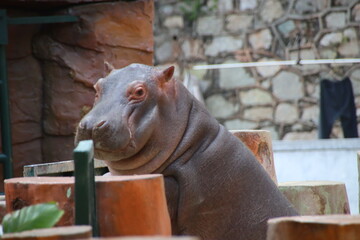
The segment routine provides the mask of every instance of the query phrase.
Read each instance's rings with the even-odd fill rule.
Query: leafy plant
[[[186,20],[192,21],[196,20],[201,12],[202,1],[200,0],[183,0],[184,4],[185,5],[181,6],[181,10],[183,13]]]
[[[185,19],[191,22],[195,21],[199,16],[207,10],[211,11],[215,9],[217,5],[218,1],[219,0],[210,0],[213,2],[213,6],[209,8],[207,5],[208,0],[182,0],[183,4],[180,8],[184,15]]]
[[[58,208],[57,204],[53,202],[49,202],[51,203],[46,203],[33,205],[28,207],[25,207],[21,209],[8,214],[4,217],[2,222],[3,228],[3,233],[11,233],[42,228],[48,228],[52,227],[60,220],[64,213],[64,211]]]

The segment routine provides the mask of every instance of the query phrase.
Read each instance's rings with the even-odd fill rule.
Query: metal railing
[[[2,151],[0,154],[0,163],[4,165],[3,174],[5,179],[13,177],[12,145],[11,136],[11,130],[10,109],[9,105],[8,84],[7,74],[6,55],[6,46],[8,43],[8,30],[7,28],[9,24],[37,24],[54,23],[75,22],[79,19],[75,16],[66,15],[60,16],[49,16],[29,17],[11,18],[7,17],[6,10],[0,9],[0,119],[1,139],[1,143]]]

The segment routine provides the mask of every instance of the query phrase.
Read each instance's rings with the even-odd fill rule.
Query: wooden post
[[[346,190],[345,184],[340,182],[326,181],[302,181],[298,182],[287,182],[279,184],[279,189],[287,198],[293,205],[300,215],[313,215],[336,214],[350,214],[350,210],[348,198]]]
[[[136,237],[121,237],[103,238],[95,238],[92,240],[200,240],[200,238],[199,237],[191,236],[176,236],[168,237],[154,236],[148,237],[150,236],[140,236]]]
[[[137,235],[156,235],[171,236],[171,231],[170,218],[168,212],[164,188],[164,184],[162,175],[140,175],[136,176],[107,176],[96,177],[97,204],[99,228],[100,236],[107,237]]]
[[[4,195],[0,195],[0,222],[2,222],[3,218],[6,214],[6,204],[5,197]]]
[[[358,172],[358,177],[359,191],[359,210],[360,208],[360,151],[358,152],[357,153],[357,158]]]
[[[23,178],[14,178],[5,180],[5,195],[7,212],[11,212],[30,205],[41,203],[54,201],[58,203],[60,209],[64,210],[65,212],[63,216],[60,220],[57,226],[67,226],[74,225],[74,177],[25,177]]]
[[[100,236],[109,237],[132,235],[150,235],[171,236],[171,225],[166,202],[163,176],[159,174],[152,174],[150,175],[108,177],[102,176],[96,178],[96,193],[97,212]],[[64,215],[57,226],[68,226],[74,224],[74,177],[28,177],[26,178],[15,178],[6,180],[5,185],[7,209],[8,212],[33,204],[45,202],[54,201],[59,203],[59,207],[65,211]]]
[[[359,239],[360,233],[360,216],[352,215],[323,215],[321,216],[308,216],[286,217],[270,219],[268,222],[267,240],[352,240]]]
[[[40,229],[33,230],[29,231],[25,231],[17,233],[12,233],[2,235],[2,239],[11,240],[65,240],[86,239],[90,239],[92,234],[91,227],[89,226],[70,226],[66,227],[60,227]]]
[[[264,168],[270,176],[273,181],[277,184],[277,179],[275,169],[273,153],[272,146],[272,142],[270,132],[265,130],[231,130],[230,132],[238,138],[252,151],[256,158],[259,162]]]

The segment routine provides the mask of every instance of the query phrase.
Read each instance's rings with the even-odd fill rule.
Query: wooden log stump
[[[358,152],[357,153],[357,159],[358,173],[358,177],[359,191],[359,211],[360,209],[360,151]]]
[[[1,201],[0,202],[0,222],[2,222],[3,218],[6,214],[7,213],[6,210],[6,204],[5,200]]]
[[[139,175],[137,176],[126,176],[96,177],[97,212],[100,236],[109,237],[114,236],[137,235],[156,235],[171,236],[171,226],[167,206],[164,188],[164,184],[162,175]]]
[[[2,239],[11,240],[62,240],[85,239],[90,239],[92,236],[92,230],[90,226],[69,226],[65,227],[60,227],[40,229],[33,230],[29,231],[25,231],[17,233],[12,233],[2,235]]]
[[[200,238],[193,236],[174,236],[170,237],[156,236],[137,236],[135,237],[117,237],[99,238],[94,238],[97,240],[200,240]]]
[[[146,175],[108,177],[102,176],[96,178],[97,213],[100,236],[104,237],[134,235],[154,235],[171,236],[171,225],[166,202],[163,178],[160,174]],[[59,207],[65,211],[64,215],[57,226],[68,226],[74,224],[74,177],[28,177],[26,178],[16,178],[5,180],[5,187],[7,207],[7,211],[10,212],[32,204],[54,201],[59,203]]]
[[[360,233],[360,216],[350,215],[324,215],[322,216],[306,216],[286,217],[270,219],[268,222],[267,240],[352,240],[359,239]]]
[[[350,209],[345,184],[340,182],[324,181],[302,181],[298,182],[291,182],[279,183],[279,189],[287,198],[293,205],[300,215],[314,215],[337,214],[350,214]]]
[[[2,195],[0,197],[0,222],[2,222],[3,218],[6,214],[6,204],[5,197],[6,196]]]
[[[64,214],[57,225],[58,226],[69,226],[74,225],[74,177],[29,177],[25,178],[21,178],[5,179],[5,187],[6,209],[8,213],[30,205],[54,201],[58,203],[60,209],[64,210]]]
[[[269,131],[263,130],[231,130],[230,132],[238,138],[252,151],[256,158],[264,168],[276,185],[277,183],[277,179],[275,169],[272,145],[271,135]]]

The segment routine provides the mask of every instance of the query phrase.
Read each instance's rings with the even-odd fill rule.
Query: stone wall
[[[317,139],[319,111],[319,83],[324,78],[340,80],[347,76],[351,78],[356,99],[358,123],[360,120],[360,64],[332,65],[304,65],[202,70],[192,70],[192,66],[207,64],[298,59],[311,59],[356,58],[360,57],[360,2],[351,0],[219,0],[216,6],[213,0],[202,1],[204,4],[197,13],[195,20],[191,20],[188,13],[194,10],[182,1],[156,0],[156,7],[154,32],[155,36],[155,65],[178,65],[178,77],[182,79],[187,76],[198,81],[208,109],[217,119],[229,129],[261,129],[270,130],[274,139],[292,140],[297,139]],[[343,133],[337,121],[330,137],[341,138]]]
[[[153,0],[122,1],[94,3],[90,0],[81,2],[86,4],[67,6],[67,1],[61,1],[61,11],[56,7],[56,1],[52,1],[50,7],[46,8],[46,1],[28,0],[25,5],[30,2],[31,9],[20,9],[23,1],[4,1],[9,16],[16,17],[47,15],[73,15],[78,17],[79,21],[75,23],[63,23],[40,25],[9,25],[9,43],[7,47],[7,59],[12,131],[14,170],[15,176],[22,176],[23,166],[29,164],[67,160],[72,159],[75,127],[80,119],[92,106],[95,93],[92,87],[97,80],[107,74],[104,62],[109,62],[117,68],[123,67],[131,63],[136,62],[152,65],[153,61]],[[73,4],[77,1],[68,1]]]

